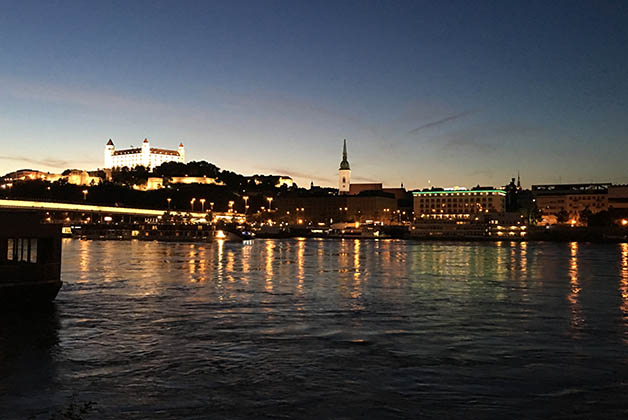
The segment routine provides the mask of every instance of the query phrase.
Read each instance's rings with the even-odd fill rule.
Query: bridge
[[[206,217],[207,213],[145,209],[124,207],[69,203],[36,201],[28,200],[20,200],[0,199],[0,209],[37,211],[54,212],[88,213],[102,215],[111,215],[155,217],[162,216],[167,213],[173,216],[178,216],[196,218],[200,219]]]

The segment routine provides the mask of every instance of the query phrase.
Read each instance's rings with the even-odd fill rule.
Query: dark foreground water
[[[37,315],[0,314],[0,419],[47,419],[95,403],[84,418],[214,419],[301,418],[311,419],[482,418],[628,418],[628,244],[611,245],[564,243],[422,243],[399,241],[257,240],[249,243],[177,244],[143,242],[99,242],[69,240],[64,243],[63,274],[65,284],[52,308]]]

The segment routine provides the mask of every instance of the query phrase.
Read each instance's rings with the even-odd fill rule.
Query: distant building
[[[185,152],[183,144],[180,143],[177,150],[170,150],[150,147],[149,139],[144,139],[142,146],[139,148],[116,150],[113,142],[110,138],[106,145],[104,155],[104,168],[120,168],[124,167],[133,168],[140,165],[145,167],[149,170],[153,170],[156,167],[167,162],[176,162],[185,163]]]
[[[418,237],[469,238],[507,237],[514,238],[524,238],[527,232],[526,220],[517,212],[506,212],[506,198],[507,194],[505,190],[479,186],[472,189],[455,188],[447,189],[436,188],[429,190],[413,192],[414,200],[414,222],[411,229],[411,236]]]
[[[461,215],[445,217],[431,217],[419,218],[412,226],[410,231],[411,237],[424,238],[478,239],[481,238],[492,238],[499,239],[503,238],[518,239],[522,239],[526,237],[527,233],[527,224],[525,219],[519,213],[512,212],[508,213],[479,213],[467,218],[460,218]]]
[[[380,191],[384,188],[382,183],[350,183],[349,188],[348,195],[358,195],[364,191]]]
[[[414,200],[414,211],[415,219],[424,218],[453,218],[468,218],[475,214],[486,213],[501,213],[505,211],[505,205],[506,191],[499,189],[494,189],[491,187],[481,187],[472,189],[436,189],[413,192]]]
[[[608,187],[608,205],[609,209],[628,209],[628,185],[613,185]]]
[[[323,223],[353,221],[364,223],[375,222],[389,223],[398,219],[397,208],[397,201],[394,197],[377,195],[367,196],[333,195],[320,195],[316,195],[279,197],[274,203],[278,216],[294,223],[323,222]]]
[[[199,177],[181,176],[183,177],[168,177],[164,178],[158,177],[149,177],[145,184],[135,185],[134,189],[147,191],[150,190],[156,190],[164,188],[166,184],[189,184],[220,185],[226,185],[221,181],[217,180],[214,178],[205,176]]]
[[[294,182],[292,178],[291,177],[283,176],[279,176],[275,185],[275,187],[280,188],[284,186],[290,188],[294,186]]]
[[[197,177],[184,176],[182,177],[171,177],[167,179],[169,179],[169,183],[174,184],[205,184],[207,185],[211,184],[220,185],[226,185],[221,181],[219,181],[214,178],[205,176]]]
[[[350,194],[351,175],[351,171],[347,155],[347,151],[346,138],[343,144],[343,156],[342,160],[340,164],[339,173],[339,194]]]
[[[47,180],[52,174],[48,172],[44,172],[30,169],[21,169],[7,174],[3,177],[5,181],[9,182],[14,181],[21,181],[36,180],[38,179],[43,180]]]
[[[27,169],[23,169],[5,175],[4,182],[27,181],[38,180],[52,182],[63,180],[70,184],[85,186],[96,185],[102,182],[102,178],[95,172],[90,172],[82,170],[70,170],[63,173],[65,174],[57,174]]]
[[[532,185],[532,193],[536,201],[537,208],[542,212],[542,221],[546,224],[551,224],[570,221],[573,223],[580,223],[580,216],[583,211],[588,211],[593,214],[602,211],[608,210],[609,206],[609,193],[610,183],[593,183],[589,184],[558,184]]]
[[[255,185],[260,185],[264,184],[268,186],[273,186],[277,188],[285,187],[292,188],[295,184],[292,178],[288,176],[276,175],[254,175],[250,177],[247,177],[247,181],[252,180]]]
[[[102,180],[100,176],[90,174],[89,172],[82,170],[71,170],[68,174],[64,176],[69,184],[79,185],[86,186],[92,185],[96,185],[102,182]]]

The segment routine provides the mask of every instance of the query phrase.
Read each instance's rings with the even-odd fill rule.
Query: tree
[[[556,215],[558,224],[559,223],[566,223],[569,219],[569,214],[565,209],[561,209]]]
[[[587,207],[579,213],[579,219],[582,224],[584,224],[588,225],[592,215],[594,214]]]

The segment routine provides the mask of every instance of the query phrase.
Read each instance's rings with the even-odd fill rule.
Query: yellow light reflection
[[[79,259],[79,268],[81,272],[80,281],[83,282],[87,282],[89,278],[90,268],[90,251],[89,249],[91,241],[80,240]]]
[[[235,281],[233,274],[235,272],[234,268],[235,264],[235,256],[233,250],[229,250],[227,253],[226,260],[227,260],[226,265],[226,270],[227,280],[232,283]]]
[[[265,280],[265,290],[268,292],[272,292],[273,288],[273,277],[274,273],[273,271],[274,249],[274,244],[272,240],[267,240],[266,243],[265,268],[266,279]]]
[[[521,270],[522,274],[526,274],[528,266],[527,249],[527,243],[525,242],[521,242],[520,244],[521,248],[521,252],[520,256],[521,260]]]
[[[250,266],[251,268],[250,262],[253,257],[252,252],[252,247],[253,249],[252,243],[248,243],[247,244],[245,240],[241,249],[241,256],[240,260],[242,266],[242,270],[243,276],[242,274],[241,279],[245,285],[248,285],[249,281],[248,273],[250,272]]]
[[[579,301],[579,295],[581,291],[581,287],[579,282],[578,261],[578,242],[570,242],[570,249],[569,271],[570,283],[570,290],[568,298],[571,308],[571,319],[570,326],[575,329],[579,329],[583,325],[584,321]]]
[[[628,243],[620,243],[621,255],[620,278],[620,284],[619,289],[622,299],[620,308],[623,314],[624,328],[625,326],[624,342],[628,345]]]
[[[305,241],[299,240],[297,243],[297,289],[299,293],[303,292],[304,281],[305,277],[304,272],[304,265],[305,245]]]
[[[218,240],[217,243],[218,248],[217,251],[217,284],[222,284],[224,273],[224,263],[223,259],[224,249],[224,245],[225,241],[223,240]]]
[[[190,281],[193,282],[195,281],[194,275],[196,271],[194,245],[191,245],[188,254],[188,266],[190,277]]]
[[[350,296],[354,299],[359,299],[362,294],[361,286],[360,265],[360,261],[361,241],[357,239],[354,242],[354,249],[353,276],[354,280],[353,285],[353,289]],[[354,305],[354,309],[363,309],[361,304],[359,308]]]
[[[360,279],[360,253],[361,241],[357,239],[355,240],[354,241],[354,281],[355,279],[358,283]]]
[[[198,270],[200,274],[200,276],[198,280],[200,282],[205,282],[206,280],[207,266],[207,252],[206,248],[202,247],[201,247],[199,251],[198,266]]]

